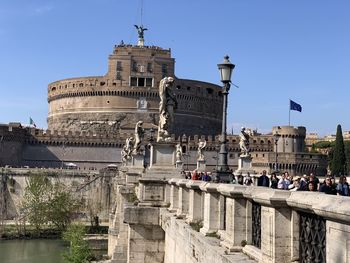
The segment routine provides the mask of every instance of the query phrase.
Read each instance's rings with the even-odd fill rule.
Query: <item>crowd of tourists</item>
[[[278,178],[276,174],[272,174],[270,187],[284,190],[297,191],[308,191],[317,192],[315,191],[323,192],[326,194],[346,196],[350,196],[350,191],[346,176],[340,176],[337,184],[334,176],[326,176],[326,178],[322,181],[317,178],[312,172],[308,175],[304,174],[302,177],[298,176],[294,177],[287,172],[283,172],[279,178]]]
[[[270,177],[265,170],[264,170],[259,177],[253,179],[249,172],[245,175],[240,174],[236,175],[232,173],[229,183],[249,186],[254,185],[276,189],[294,191],[300,191],[323,192],[326,194],[346,196],[350,196],[350,189],[346,176],[340,176],[337,184],[334,177],[328,176],[321,182],[312,172],[308,175],[304,174],[302,177],[298,176],[293,176],[286,172],[280,174],[276,173],[272,173]],[[213,179],[210,172],[202,172],[195,170],[191,172],[190,171],[184,172],[185,179],[208,181],[206,182],[212,181],[216,182],[216,178]],[[258,183],[254,184],[254,179],[256,179]]]
[[[201,172],[197,170],[195,170],[191,173],[190,171],[184,172],[185,174],[185,179],[200,180],[210,182],[208,181],[212,181],[212,177],[210,172]]]

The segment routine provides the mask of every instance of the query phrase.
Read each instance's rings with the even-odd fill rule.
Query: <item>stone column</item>
[[[126,206],[124,209],[124,221],[129,225],[127,242],[128,240],[128,256],[127,254],[128,263],[160,263],[164,262],[164,254],[165,234],[163,230],[159,225],[160,216],[158,207],[148,207]]]
[[[110,227],[109,232],[109,240],[113,240],[114,245],[112,248],[112,244],[108,246],[108,255],[112,255],[113,263],[123,263],[127,262],[128,242],[127,244],[128,229],[128,225],[124,221],[124,205],[131,205],[135,199],[136,195],[134,191],[134,187],[132,186],[119,185],[117,189],[117,201],[116,208],[113,225],[113,228]]]
[[[261,244],[262,262],[266,262],[284,263],[291,262],[292,240],[292,223],[291,218],[292,212],[291,208],[287,206],[287,199],[290,195],[291,192],[282,190],[276,190],[263,187],[253,187],[251,190],[251,196],[253,201],[261,205]]]
[[[179,188],[176,184],[178,180],[176,179],[172,179],[168,182],[171,184],[170,197],[170,204],[169,211],[174,212],[176,212],[178,208],[178,204],[179,196],[178,198],[179,192]]]
[[[179,217],[185,218],[187,216],[189,209],[189,191],[187,187],[186,186],[186,182],[187,184],[188,180],[182,179],[177,182],[177,186],[179,186],[178,198],[178,207],[176,215]]]
[[[291,212],[290,208],[282,208],[270,207],[262,206],[261,211],[261,223],[262,227],[261,232],[261,240],[262,262],[274,262],[279,263],[286,262],[291,262]]]
[[[232,250],[241,250],[242,242],[247,241],[247,209],[246,211],[247,199],[243,198],[243,193],[247,187],[238,185],[231,185],[223,184],[218,187],[218,191],[224,196],[226,197],[225,222],[225,227],[220,233],[220,237],[224,240],[220,243],[224,246]]]
[[[187,222],[190,223],[195,223],[199,222],[203,220],[203,216],[202,195],[202,191],[200,190],[200,186],[205,184],[204,182],[198,181],[189,180],[186,185],[187,188],[189,188],[189,209],[187,218]]]
[[[206,235],[210,233],[213,233],[218,231],[220,227],[220,220],[219,216],[218,216],[220,212],[219,201],[219,194],[217,191],[218,184],[210,183],[204,183],[206,184],[200,186],[200,188],[204,193],[203,226],[200,230],[200,232]]]

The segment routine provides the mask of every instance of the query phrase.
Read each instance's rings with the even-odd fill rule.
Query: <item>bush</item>
[[[67,262],[74,263],[82,263],[87,262],[92,259],[92,254],[87,241],[83,239],[86,233],[85,226],[81,224],[72,224],[68,226],[66,230],[63,234],[63,239],[71,244],[68,252],[63,253],[63,257]]]

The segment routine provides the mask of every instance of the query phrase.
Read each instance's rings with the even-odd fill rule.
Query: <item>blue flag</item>
[[[291,100],[290,101],[290,110],[294,110],[297,111],[302,112],[302,106],[299,104]]]

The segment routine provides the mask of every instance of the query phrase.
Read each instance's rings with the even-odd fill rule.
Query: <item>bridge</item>
[[[164,262],[168,263],[183,262],[350,262],[349,242],[350,238],[350,198],[339,196],[332,196],[317,192],[293,192],[262,187],[225,184],[188,180],[179,177],[170,179],[152,178],[146,174],[142,175],[123,171],[117,187],[117,195],[115,207],[111,214],[109,234],[109,253],[112,263],[121,262]]]

